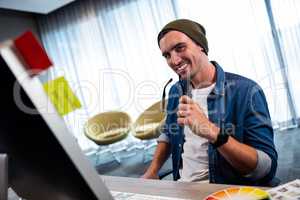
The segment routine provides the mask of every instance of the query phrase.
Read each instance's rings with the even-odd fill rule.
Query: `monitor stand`
[[[7,154],[0,154],[0,199],[3,200],[8,200],[8,158]]]

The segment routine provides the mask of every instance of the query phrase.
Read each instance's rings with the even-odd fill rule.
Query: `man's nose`
[[[180,64],[181,60],[181,57],[176,54],[172,54],[174,55],[171,55],[171,64],[175,66],[178,66],[176,65]]]

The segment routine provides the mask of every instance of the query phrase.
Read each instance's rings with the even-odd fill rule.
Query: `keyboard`
[[[112,195],[115,199],[116,200],[190,200],[188,199],[177,198],[169,197],[157,196],[151,195],[139,194],[135,193],[119,192],[115,191],[111,191]]]

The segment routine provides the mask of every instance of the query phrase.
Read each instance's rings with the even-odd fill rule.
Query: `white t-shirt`
[[[200,181],[207,180],[209,171],[208,166],[208,140],[199,136],[194,134],[188,126],[184,127],[185,140],[182,157],[183,164],[182,168],[179,172],[181,177],[178,181],[187,181],[185,182]],[[199,89],[192,89],[192,99],[199,104],[199,105],[203,110],[206,116],[208,117],[207,98],[215,86],[215,83],[208,87]]]

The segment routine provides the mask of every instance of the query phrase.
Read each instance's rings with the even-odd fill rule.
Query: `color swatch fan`
[[[205,200],[269,200],[271,199],[268,193],[267,192],[257,188],[251,187],[235,187],[233,188],[228,188],[214,193],[208,196]]]

